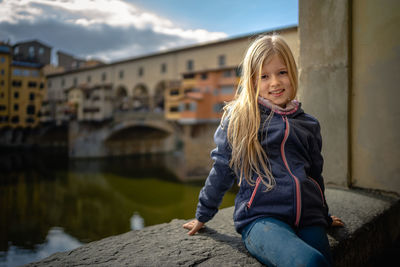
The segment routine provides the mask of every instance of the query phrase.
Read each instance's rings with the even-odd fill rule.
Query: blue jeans
[[[265,217],[254,221],[245,227],[242,232],[242,238],[246,248],[258,261],[270,267],[275,266],[283,267],[305,266],[309,267],[332,266],[332,260],[329,243],[325,228],[321,226],[315,226],[305,227],[296,231],[287,224],[277,219],[269,217]]]

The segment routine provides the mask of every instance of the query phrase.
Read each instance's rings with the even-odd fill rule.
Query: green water
[[[1,176],[0,185],[0,266],[14,266],[38,260],[55,252],[68,250],[89,242],[113,235],[119,234],[145,226],[168,222],[175,218],[189,219],[194,217],[199,192],[204,182],[180,182],[172,172],[162,165],[163,159],[172,155],[72,161],[64,156],[22,152],[2,155],[0,159]],[[221,207],[233,206],[235,188],[226,194]]]

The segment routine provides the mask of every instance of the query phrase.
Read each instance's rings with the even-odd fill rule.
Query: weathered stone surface
[[[27,265],[31,267],[36,266],[83,266],[87,265],[96,266],[262,266],[259,262],[249,255],[242,243],[240,235],[235,232],[232,219],[233,207],[221,210],[207,226],[194,236],[188,236],[186,231],[181,225],[187,221],[176,219],[168,223],[147,227],[139,231],[132,231],[121,235],[109,237],[99,241],[90,243],[69,252],[57,253],[41,261]],[[343,228],[337,228],[329,231],[329,238],[333,253],[336,266],[363,266],[374,253],[378,253],[396,239],[400,233],[399,225],[400,221],[400,201],[395,198],[388,198],[360,191],[337,189],[326,189],[326,196],[332,213],[342,218],[347,225]]]
[[[350,77],[349,68],[349,25],[350,21],[348,15],[351,2],[344,0],[329,1],[309,0],[299,0],[299,7],[299,90],[301,97],[302,106],[307,113],[317,117],[321,125],[321,133],[323,137],[323,145],[322,152],[325,161],[324,168],[325,182],[339,186],[347,186],[349,173],[349,151],[351,147],[349,140],[349,117],[351,113],[349,109],[349,81]]]

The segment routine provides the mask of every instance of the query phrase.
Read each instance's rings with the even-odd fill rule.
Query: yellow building
[[[39,113],[43,97],[45,93],[45,78],[41,70],[41,65],[36,63],[32,63],[12,60],[12,53],[11,48],[7,45],[0,45],[0,70],[1,74],[0,81],[0,116],[1,118],[0,127],[9,127],[14,128],[19,127],[23,128],[30,127],[36,127],[39,122]]]
[[[10,68],[12,59],[11,54],[11,47],[7,45],[0,44],[0,128],[3,127],[8,126],[9,116],[9,96],[10,74]]]

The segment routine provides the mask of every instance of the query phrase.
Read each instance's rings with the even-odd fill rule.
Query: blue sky
[[[0,0],[0,41],[9,41],[13,44],[17,42],[35,39],[40,40],[53,48],[53,54],[58,50],[69,53],[81,58],[95,58],[110,62],[170,49],[258,32],[289,26],[297,25],[298,19],[298,0],[253,0],[245,1],[233,0],[229,1],[207,0],[70,0]]]
[[[131,2],[145,9],[151,10],[163,16],[174,20],[182,25],[191,28],[203,28],[214,31],[221,31],[226,33],[231,36],[250,33],[283,26],[298,24],[298,0],[277,0],[273,1],[269,0],[235,0],[229,1],[207,0],[198,1],[191,0],[187,1],[177,0],[167,0],[163,1],[157,0],[132,0]]]

